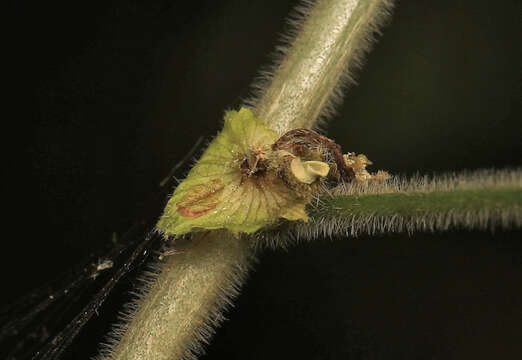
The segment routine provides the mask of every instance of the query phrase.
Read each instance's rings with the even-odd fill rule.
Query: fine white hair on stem
[[[434,176],[393,177],[384,183],[363,184],[354,182],[342,184],[318,197],[310,206],[310,219],[308,223],[300,222],[286,223],[286,232],[267,232],[258,234],[256,246],[263,248],[287,247],[293,244],[318,238],[347,237],[352,238],[361,235],[369,235],[379,233],[405,232],[410,234],[417,231],[444,231],[449,229],[460,228],[493,231],[497,228],[505,229],[522,226],[522,169],[492,170],[488,169]],[[378,197],[384,211],[375,206],[364,209],[364,199]],[[386,195],[402,196],[395,210],[393,201],[387,200]],[[342,201],[335,201],[344,198],[352,200],[347,202],[350,207],[346,208]],[[415,205],[405,209],[405,203],[408,202]]]
[[[522,226],[522,168],[498,170],[487,169],[433,176],[395,176],[385,182],[364,184],[355,182],[341,184],[333,189],[327,189],[309,205],[310,219],[307,223],[297,222],[282,224],[286,231],[267,231],[256,234],[256,248],[285,248],[303,241],[310,241],[318,238],[347,237],[352,238],[363,235],[403,232],[410,234],[419,231],[443,231],[454,228],[462,228],[470,230],[494,230],[498,228],[505,229]],[[380,199],[384,212],[375,206],[363,211],[359,210],[365,198],[384,195],[404,195],[396,212],[393,203],[385,202],[385,196]],[[354,211],[346,211],[342,203],[335,201],[344,197],[354,199],[349,204],[356,207]],[[440,194],[447,194],[451,202],[441,206]],[[404,210],[404,201],[411,201],[411,210]]]
[[[223,312],[230,307],[255,260],[255,256],[250,244],[244,239],[239,239],[223,231],[201,233],[185,238],[186,242],[175,246],[180,250],[166,257],[164,261],[153,266],[151,270],[143,275],[141,289],[135,294],[136,299],[125,308],[120,318],[120,324],[115,326],[97,359],[155,359],[175,359],[192,360],[204,352],[203,346],[209,342],[216,329],[224,319]]]
[[[379,29],[389,17],[392,7],[392,0],[324,0],[315,2],[307,0],[297,7],[289,22],[290,29],[282,38],[282,44],[276,48],[274,64],[262,71],[253,85],[254,96],[246,101],[245,105],[253,109],[254,114],[263,119],[280,134],[295,128],[316,128],[322,125],[326,119],[335,113],[335,107],[342,102],[344,89],[355,82],[353,73],[362,66],[364,56],[370,49],[375,40],[375,34],[380,34]]]
[[[360,196],[366,194],[370,195],[403,192],[403,193],[422,192],[445,192],[457,189],[474,189],[494,187],[513,187],[518,188],[522,187],[522,168],[497,170],[493,169],[480,169],[472,171],[465,171],[430,176],[417,174],[411,177],[403,176],[393,176],[387,181],[380,183],[373,183],[367,184],[355,182],[349,183],[343,183],[329,191],[328,196]]]

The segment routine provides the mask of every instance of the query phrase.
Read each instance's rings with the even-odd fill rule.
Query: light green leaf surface
[[[166,235],[180,235],[196,230],[225,228],[235,233],[239,232],[252,233],[282,217],[291,220],[308,220],[304,208],[308,201],[298,196],[277,177],[272,169],[268,169],[260,175],[250,176],[246,174],[245,165],[255,153],[265,154],[270,151],[270,147],[278,138],[278,134],[267,126],[262,120],[255,117],[250,110],[243,108],[238,111],[228,111],[225,116],[224,128],[211,143],[195,166],[191,170],[185,180],[181,182],[168,202],[163,214],[156,227]]]

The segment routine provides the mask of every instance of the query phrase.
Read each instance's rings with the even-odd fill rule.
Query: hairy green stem
[[[125,359],[191,359],[201,352],[201,343],[208,342],[215,326],[221,321],[223,308],[237,292],[253,258],[254,251],[251,243],[225,232],[212,232],[193,235],[181,254],[172,255],[158,270],[159,274],[151,277],[138,300],[132,305],[123,325],[115,329],[111,342],[98,358]],[[349,79],[347,69],[355,64],[367,47],[369,31],[373,31],[388,0],[319,0],[308,9],[303,8],[303,25],[297,25],[297,32],[279,63],[274,66],[274,75],[266,78],[258,88],[258,98],[251,101],[250,105],[258,116],[265,119],[270,126],[280,133],[296,128],[313,127],[319,116],[332,110],[332,100],[340,99],[338,82],[342,77]]]
[[[341,86],[353,81],[349,72],[360,63],[361,57],[371,44],[371,34],[385,17],[391,5],[391,1],[381,0],[325,0],[317,2],[314,7],[302,10],[303,23],[298,26],[298,31],[289,47],[281,49],[284,56],[275,69],[273,77],[262,80],[257,100],[250,101],[255,113],[280,134],[295,128],[313,128],[320,117],[328,116],[333,110],[333,105],[342,100]]]
[[[506,209],[522,205],[522,189],[483,188],[485,189],[455,190],[444,192],[412,193],[403,193],[368,195],[356,197],[352,196],[339,196],[325,202],[325,206],[321,208],[321,214],[326,217],[367,216],[394,216],[413,217],[431,213],[441,214],[454,212],[458,213],[483,210]]]
[[[517,227],[522,226],[522,169],[495,171],[479,171],[457,175],[435,177],[430,179],[415,177],[411,179],[393,179],[387,184],[352,185],[339,187],[328,196],[324,196],[310,209],[310,223],[295,224],[292,230],[294,237],[300,239],[310,239],[327,236],[355,236],[359,234],[424,231],[441,231],[449,228],[486,229]]]
[[[213,333],[213,329],[223,320],[221,313],[224,308],[231,304],[231,299],[237,294],[253,260],[252,251],[249,244],[232,236],[228,233],[216,231],[193,236],[191,241],[172,255],[166,257],[157,276],[150,276],[135,309],[131,309],[126,315],[129,319],[128,323],[115,331],[115,337],[121,336],[120,340],[111,351],[105,351],[102,358],[121,359],[151,359],[155,360],[188,358],[202,352],[201,342],[206,342]]]

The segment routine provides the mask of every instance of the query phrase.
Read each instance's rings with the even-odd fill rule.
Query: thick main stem
[[[359,63],[363,54],[368,48],[371,38],[370,31],[375,30],[390,6],[390,1],[380,0],[322,0],[310,9],[303,11],[304,23],[298,27],[298,33],[291,45],[284,51],[284,55],[272,78],[267,79],[269,85],[259,91],[260,95],[257,101],[253,101],[254,113],[281,134],[295,128],[313,128],[320,116],[332,111],[333,103],[340,101],[342,96],[340,87],[342,83],[352,81],[349,71]]]
[[[208,341],[214,327],[220,321],[223,308],[237,291],[252,260],[254,251],[246,241],[223,231],[194,235],[184,253],[173,255],[162,265],[160,273],[156,279],[150,281],[141,298],[133,306],[137,309],[130,312],[128,322],[115,331],[114,342],[99,358],[124,359],[181,359],[194,358],[201,348],[201,343]],[[259,90],[260,98],[250,103],[255,113],[281,134],[295,128],[312,128],[335,93],[340,78],[347,75],[346,68],[356,60],[367,43],[366,38],[377,22],[381,8],[389,1],[383,0],[319,0],[306,12],[305,21],[274,73]]]
[[[122,333],[120,340],[113,348],[105,352],[100,358],[138,360],[149,359],[153,360],[189,358],[201,352],[201,343],[208,341],[214,329],[223,319],[221,313],[231,302],[232,298],[236,295],[253,260],[253,252],[248,242],[243,239],[239,239],[226,232],[215,231],[194,235],[189,244],[174,254],[166,257],[156,278],[148,282],[141,298],[137,303],[137,308],[129,313],[130,322],[114,332],[116,337]]]

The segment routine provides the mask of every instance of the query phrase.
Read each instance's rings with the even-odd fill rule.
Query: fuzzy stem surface
[[[425,231],[442,231],[451,228],[461,228],[482,230],[522,226],[522,169],[512,170],[485,170],[446,176],[439,176],[431,179],[415,177],[408,179],[392,179],[388,184],[372,184],[364,185],[352,184],[340,187],[327,196],[323,196],[316,205],[309,209],[311,222],[304,224],[296,224],[292,231],[297,239],[311,239],[327,236],[356,236],[360,234]]]
[[[115,338],[121,337],[113,349],[107,349],[100,358],[133,360],[144,359],[158,360],[194,358],[203,351],[202,344],[208,342],[216,327],[223,320],[222,311],[231,305],[231,300],[236,296],[253,260],[253,253],[247,241],[235,237],[223,231],[215,231],[194,235],[188,244],[172,255],[166,257],[157,276],[152,276],[135,305],[127,315],[129,322],[115,331]]]
[[[268,84],[260,90],[258,99],[253,101],[254,113],[280,134],[296,128],[313,128],[319,118],[329,115],[333,110],[333,106],[342,100],[341,86],[354,81],[349,72],[360,63],[361,57],[368,49],[371,42],[370,32],[376,28],[386,15],[391,5],[391,1],[379,0],[323,0],[318,2],[311,8],[302,10],[302,23],[296,25],[297,31],[290,46],[281,50],[284,55],[278,66],[274,68],[274,74],[263,82]]]

